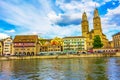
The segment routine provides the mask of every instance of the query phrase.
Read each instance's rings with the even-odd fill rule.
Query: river
[[[111,57],[107,58],[86,58],[62,59],[39,59],[21,60],[12,60],[0,61],[0,80],[120,80],[120,57]]]

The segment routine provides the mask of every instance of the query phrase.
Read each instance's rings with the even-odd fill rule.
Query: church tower
[[[93,26],[94,28],[94,34],[97,35],[102,35],[101,20],[99,16],[98,10],[97,7],[94,11]]]
[[[86,13],[84,12],[82,16],[82,20],[81,24],[82,30],[82,36],[88,37],[87,36],[88,31],[89,33],[89,23],[88,22]]]

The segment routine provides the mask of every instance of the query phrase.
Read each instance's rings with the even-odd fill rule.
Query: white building
[[[63,51],[85,51],[86,49],[86,38],[82,36],[72,36],[68,37],[64,37],[63,40]]]
[[[12,39],[13,38],[9,37],[3,40],[3,55],[8,55],[12,54]]]

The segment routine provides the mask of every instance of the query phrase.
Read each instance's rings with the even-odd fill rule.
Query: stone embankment
[[[58,55],[44,56],[18,56],[20,57],[16,56],[10,56],[4,57],[0,57],[0,60],[9,60],[22,59],[54,59],[67,58],[75,58],[88,57],[120,57],[120,52],[116,52],[118,53],[110,53],[106,54],[105,52],[105,54],[101,53],[97,54],[87,54],[73,55]]]

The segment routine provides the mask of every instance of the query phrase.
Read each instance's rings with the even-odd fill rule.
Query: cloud
[[[118,32],[120,32],[120,24],[119,20],[120,14],[119,9],[120,11],[120,4],[119,6],[113,9],[109,9],[107,10],[107,14],[106,14],[101,18],[102,22],[101,20],[102,23],[103,31],[106,35],[107,34],[108,39],[111,40],[112,40],[112,35]]]
[[[120,10],[119,12],[120,8],[120,4],[117,8],[113,9],[108,9],[108,14],[105,15],[109,17],[110,16],[109,22],[112,23],[110,24],[116,23],[117,27],[118,26],[120,25],[119,16],[120,18]]]
[[[7,33],[15,33],[15,30],[13,29],[9,30],[4,31]]]
[[[12,32],[15,34],[37,34],[41,33],[41,36],[44,37],[51,38],[57,36],[63,37],[66,36],[81,35],[81,29],[80,25],[82,13],[85,11],[86,11],[88,18],[90,26],[91,29],[93,26],[93,12],[96,4],[97,7],[99,7],[107,2],[111,1],[109,0],[104,0],[100,2],[98,1],[91,0],[87,0],[86,2],[83,0],[57,0],[53,2],[52,1],[54,0],[20,0],[22,1],[16,0],[1,0],[0,3],[0,9],[1,13],[0,15],[0,19],[9,23],[15,25],[15,31],[11,29],[11,31],[6,31],[8,32]],[[112,30],[113,29],[115,30],[117,30],[113,28],[117,26],[120,24],[117,20],[118,20],[115,16],[119,16],[119,8],[117,9],[112,9],[108,10],[108,13],[104,16],[102,16],[102,20],[103,32],[108,36]],[[61,10],[59,11],[55,10],[57,9]],[[109,30],[108,31],[109,26],[111,29]],[[118,15],[117,13],[118,11]],[[115,22],[116,20],[117,22]],[[113,31],[112,33],[114,33]],[[115,20],[112,20],[113,19]]]
[[[55,25],[56,24],[61,26],[74,25],[80,25],[81,18],[77,17],[79,18],[70,18],[72,17],[65,15],[67,16],[63,15],[62,15],[60,19],[56,21]]]
[[[2,10],[2,14],[4,14],[4,16],[2,16],[2,20],[3,20],[11,24],[17,25],[16,26],[16,34],[36,34],[40,33],[43,35],[41,36],[47,37],[62,36],[62,37],[64,36],[71,35],[75,35],[77,32],[80,33],[80,31],[77,31],[81,28],[78,26],[69,26],[65,28],[62,27],[54,24],[51,19],[55,19],[57,20],[59,16],[57,16],[55,12],[45,0],[39,0],[39,3],[37,4],[42,4],[40,7],[39,8],[39,9],[34,6],[36,5],[29,4],[24,2],[24,4],[18,5],[19,2],[17,2],[17,5],[10,2],[1,1],[1,5],[3,6],[0,6],[1,7],[3,11]],[[49,14],[51,11],[53,14],[53,15]],[[55,13],[56,16],[54,16]],[[15,31],[11,30],[12,31],[14,32]],[[10,31],[6,31],[9,32],[10,32]],[[42,3],[44,3],[43,5]],[[62,16],[61,14],[60,16]],[[66,23],[67,25],[67,22]]]
[[[86,11],[88,16],[89,16],[90,19],[92,14],[90,13],[93,13],[95,7],[95,3],[97,7],[101,5],[100,4],[92,1],[90,0],[86,2],[77,0],[71,0],[68,2],[65,0],[58,0],[55,2],[57,3],[55,4],[60,6],[58,7],[64,11],[64,13],[57,16],[60,17],[56,19],[55,22],[57,25],[62,26],[76,25],[80,25],[82,13],[85,11]],[[85,6],[86,5],[88,6]]]
[[[10,37],[6,34],[2,33],[0,33],[0,39],[4,39],[8,37]]]

